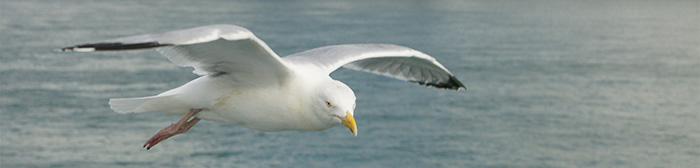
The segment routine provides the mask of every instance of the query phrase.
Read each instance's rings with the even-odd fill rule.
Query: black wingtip
[[[449,80],[446,82],[434,83],[430,83],[418,81],[416,83],[423,85],[428,86],[445,89],[458,90],[462,90],[466,91],[467,89],[458,79],[453,76],[450,76]]]
[[[146,42],[144,43],[134,43],[130,44],[118,43],[102,43],[86,44],[69,47],[62,48],[57,50],[63,52],[81,52],[102,51],[107,51],[124,50],[143,49],[160,47],[165,46],[172,46],[172,44],[161,44],[157,42]]]

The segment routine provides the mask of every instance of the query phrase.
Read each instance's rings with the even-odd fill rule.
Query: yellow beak
[[[352,133],[356,136],[357,136],[357,128],[356,123],[353,116],[348,112],[346,112],[346,116],[345,118],[341,117],[338,117],[347,128],[349,128]]]

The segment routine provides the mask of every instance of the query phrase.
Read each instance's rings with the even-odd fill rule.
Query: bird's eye
[[[328,106],[329,108],[332,107],[332,106],[330,102],[326,101],[327,108]]]

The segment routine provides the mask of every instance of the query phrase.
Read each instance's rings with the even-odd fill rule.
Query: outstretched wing
[[[214,75],[221,76],[225,75],[238,84],[258,85],[263,84],[280,83],[286,79],[289,73],[289,69],[277,54],[272,51],[265,43],[248,30],[242,27],[231,25],[211,25],[168,32],[161,34],[150,34],[113,39],[97,43],[86,44],[62,48],[61,51],[67,52],[71,51],[78,52],[109,51],[154,48],[176,65],[193,67],[196,74],[201,75]]]
[[[442,65],[432,57],[419,51],[406,47],[388,44],[348,44],[322,47],[305,51],[287,56],[282,58],[287,62],[299,66],[310,66],[318,68],[326,73],[330,73],[341,67],[378,74],[424,85],[440,88],[459,90],[466,90],[466,87],[458,80]]]

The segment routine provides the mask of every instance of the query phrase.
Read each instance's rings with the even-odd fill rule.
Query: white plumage
[[[145,146],[151,147],[159,142],[176,134],[185,132],[200,119],[231,123],[262,131],[304,130],[311,131],[323,130],[344,123],[356,136],[357,131],[354,120],[355,96],[351,89],[343,83],[330,78],[328,74],[341,67],[382,75],[434,87],[459,90],[467,90],[446,68],[429,55],[406,47],[388,44],[352,44],[321,47],[283,57],[279,57],[270,47],[248,30],[235,25],[212,25],[158,34],[150,34],[113,39],[102,42],[63,48],[60,50],[82,52],[154,48],[176,65],[192,67],[200,77],[179,87],[154,96],[135,98],[112,98],[109,103],[113,110],[120,113],[145,112],[161,111],[167,113],[184,114],[183,120],[165,129],[154,136]],[[195,118],[187,123],[190,117]]]

